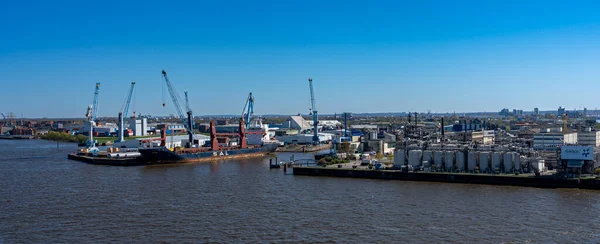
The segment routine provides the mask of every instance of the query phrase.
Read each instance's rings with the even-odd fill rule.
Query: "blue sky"
[[[531,110],[535,107],[550,110],[562,106],[570,110],[597,107],[600,75],[600,3],[596,1],[264,1],[108,1],[94,3],[87,1],[10,1],[3,4],[0,25],[2,32],[0,40],[0,112],[12,112],[29,117],[84,117],[86,106],[92,102],[95,81],[101,83],[99,116],[116,116],[132,79],[137,82],[132,109],[142,114],[163,115],[175,113],[170,99],[166,93],[167,108],[162,107],[163,96],[161,70],[165,69],[179,92],[189,91],[191,106],[196,115],[240,114],[249,91],[256,96],[255,114],[307,114],[310,103],[307,78],[313,77],[318,109],[321,113],[427,111],[438,112],[499,111],[502,107]]]

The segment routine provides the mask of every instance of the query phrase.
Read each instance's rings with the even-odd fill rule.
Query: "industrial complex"
[[[600,127],[597,123],[598,110],[568,111],[561,106],[555,111],[541,111],[536,108],[531,111],[502,109],[497,113],[447,114],[417,113],[375,114],[355,114],[347,112],[323,115],[318,112],[312,77],[308,79],[308,91],[311,106],[306,115],[276,116],[261,117],[254,114],[255,96],[250,92],[245,100],[242,113],[238,116],[214,118],[193,115],[187,92],[182,100],[163,70],[164,84],[169,92],[176,114],[165,117],[146,116],[135,112],[129,113],[136,82],[131,82],[122,106],[113,117],[97,118],[101,83],[95,83],[92,103],[88,106],[85,119],[54,120],[14,118],[13,112],[3,118],[0,129],[1,139],[32,138],[43,135],[51,131],[86,136],[85,147],[79,152],[88,156],[106,155],[143,156],[141,152],[151,150],[155,154],[164,154],[164,158],[151,158],[152,162],[200,160],[205,157],[243,155],[263,155],[278,147],[288,151],[297,149],[304,153],[312,148],[328,149],[325,154],[347,160],[376,159],[387,164],[377,169],[391,169],[412,172],[443,172],[481,174],[513,174],[560,175],[564,177],[579,177],[596,174],[599,165]],[[101,152],[98,146],[114,147],[107,153]],[[132,154],[118,154],[119,150]],[[576,152],[586,152],[579,157]]]

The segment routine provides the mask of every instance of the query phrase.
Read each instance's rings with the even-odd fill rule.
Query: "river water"
[[[223,162],[162,166],[120,167],[98,166],[67,160],[66,154],[77,149],[75,145],[62,143],[58,150],[56,143],[36,140],[14,141],[0,140],[0,243],[43,243],[134,242],[139,243],[178,242],[270,243],[274,242],[301,243],[329,242],[348,243],[432,243],[447,242],[470,243],[600,243],[600,192],[585,190],[546,189],[514,187],[334,178],[302,177],[283,174],[283,170],[269,170],[268,158],[237,160]],[[280,161],[289,158],[290,154],[279,154]]]

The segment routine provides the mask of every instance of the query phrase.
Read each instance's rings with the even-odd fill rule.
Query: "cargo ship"
[[[279,145],[277,142],[265,141],[259,145],[247,145],[246,139],[246,135],[261,135],[267,132],[261,130],[257,130],[246,132],[243,120],[241,118],[238,133],[216,133],[214,121],[210,121],[210,141],[201,146],[195,147],[192,144],[185,147],[178,147],[171,149],[164,146],[145,148],[141,148],[138,150],[146,164],[166,164],[209,161],[238,158],[253,157],[263,156],[270,153],[274,152]],[[238,137],[238,141],[233,141],[231,137]]]

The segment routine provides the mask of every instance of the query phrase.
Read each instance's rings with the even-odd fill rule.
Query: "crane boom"
[[[189,104],[188,93],[187,91],[184,92],[185,96],[185,101],[186,111],[191,111]]]
[[[312,78],[308,78],[310,90],[311,100],[311,109],[313,120],[313,131],[314,133],[313,140],[314,144],[319,142],[318,131],[318,113],[316,107],[315,95],[314,92]]]
[[[122,110],[124,119],[125,118],[127,118],[128,112],[131,103],[132,95],[133,97],[134,87],[136,83],[134,80],[132,83],[131,81],[131,86],[128,94],[124,103],[123,109]]]
[[[246,101],[241,117],[242,118],[244,119],[245,128],[248,129],[250,122],[251,116],[253,115],[254,111],[253,109],[254,105],[254,98],[252,94],[252,92],[250,92],[246,100]]]
[[[174,106],[179,117],[181,121],[186,129],[188,136],[189,134],[189,139],[190,147],[193,142],[194,136],[192,128],[191,128],[192,113],[191,111],[187,111],[187,115],[188,115],[187,121],[186,122],[186,117],[182,110],[179,100],[179,98],[175,89],[175,88],[168,78],[167,73],[163,70],[162,69],[162,74],[166,84],[168,90],[173,102]]]
[[[98,99],[99,93],[100,83],[96,83],[94,95],[93,105],[92,109],[93,115],[93,121],[95,122],[97,117],[98,105]]]

